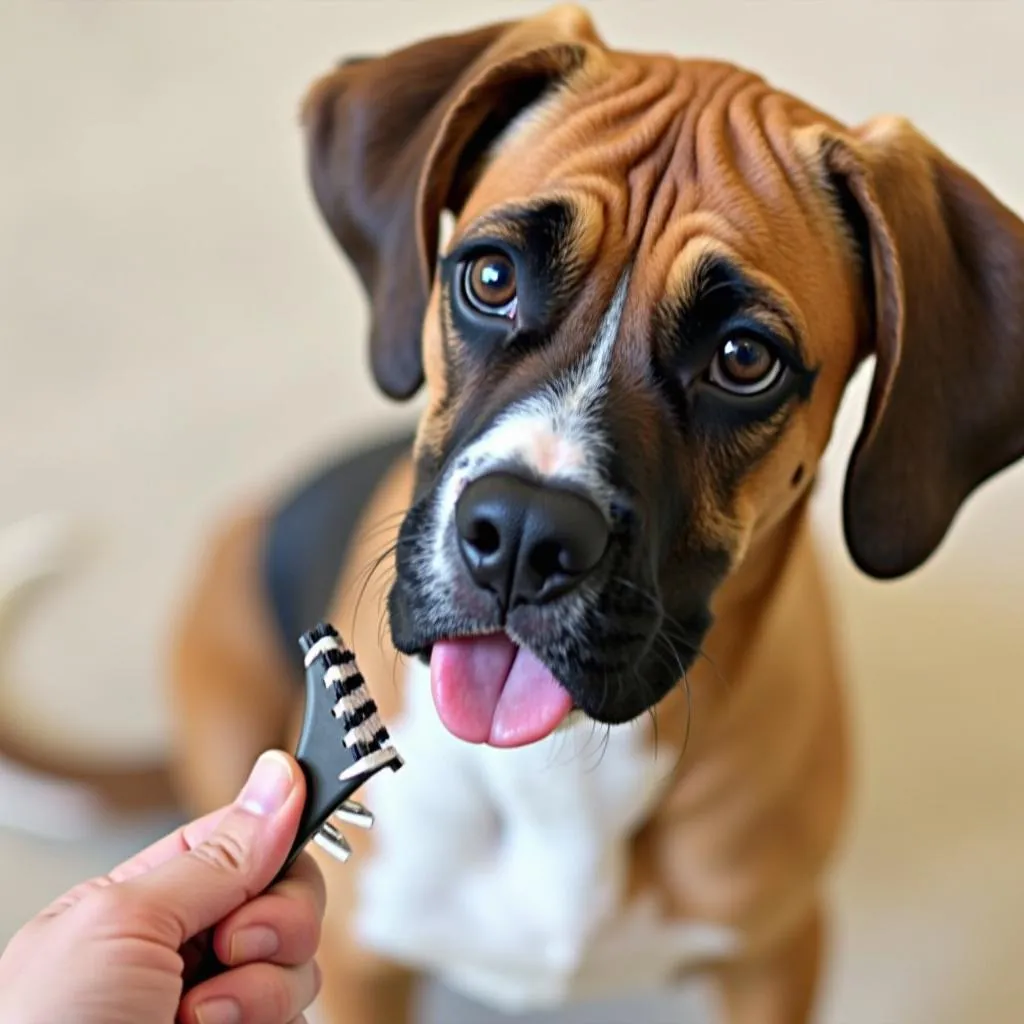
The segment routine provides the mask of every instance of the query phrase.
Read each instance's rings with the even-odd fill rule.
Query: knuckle
[[[285,890],[304,893],[318,905],[325,903],[326,898],[326,883],[322,870],[313,857],[307,852],[302,852],[280,885]]]
[[[114,885],[94,886],[83,898],[80,905],[83,914],[95,921],[123,922],[137,914],[137,902],[119,886]]]
[[[132,894],[123,890],[121,886],[115,885],[91,886],[71,909],[70,914],[86,932],[105,933],[112,929],[134,929],[144,917],[144,911]]]
[[[322,924],[320,918],[317,917],[310,920],[306,926],[303,937],[304,938],[303,951],[311,957],[315,955],[319,948],[322,934]]]
[[[318,950],[320,938],[320,928],[318,922],[305,918],[295,920],[293,924],[287,942],[288,948],[284,954],[294,963],[301,964],[308,963]]]
[[[304,956],[312,956],[319,944],[322,926],[322,916],[317,906],[307,896],[291,900],[291,908],[288,913],[298,954]]]
[[[316,873],[312,876],[307,888],[307,891],[318,917],[322,917],[326,911],[327,894],[325,881],[318,868]]]
[[[245,845],[235,836],[228,831],[211,837],[194,848],[193,855],[220,870],[235,873],[245,873],[249,866],[251,856]]]
[[[269,988],[267,995],[267,1004],[271,1011],[273,1020],[287,1021],[293,1017],[298,1007],[295,978],[293,974],[284,970],[278,970],[275,975],[275,981]]]
[[[304,922],[318,922],[321,916],[320,908],[313,893],[304,889],[295,891],[290,897],[288,901],[293,908],[296,916]]]
[[[75,886],[50,906],[56,911],[70,911],[80,915],[88,915],[101,911],[106,912],[107,903],[99,898],[110,885],[101,879],[92,879]]]
[[[281,900],[277,907],[304,929],[314,930],[318,933],[324,914],[324,907],[317,898],[316,892],[306,885],[289,885],[277,889],[273,894]]]

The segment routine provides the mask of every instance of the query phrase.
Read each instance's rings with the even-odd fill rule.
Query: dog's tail
[[[69,783],[85,794],[92,805],[105,814],[119,816],[171,809],[175,804],[167,759],[141,763],[113,761],[60,751],[58,738],[46,743],[41,737],[59,730],[30,728],[4,703],[0,703],[0,757],[39,783]],[[16,628],[35,598],[67,571],[80,551],[79,536],[64,517],[46,515],[33,518],[0,530],[0,683],[4,683]]]

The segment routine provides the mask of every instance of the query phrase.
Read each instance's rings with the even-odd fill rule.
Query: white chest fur
[[[586,721],[574,722],[544,742],[511,751],[473,746],[454,739],[437,720],[424,667],[416,663],[408,671],[405,714],[388,726],[407,763],[400,773],[379,775],[367,787],[366,797],[377,817],[375,854],[369,863],[358,866],[360,895],[356,926],[362,942],[386,955],[441,976],[450,985],[496,1008],[517,1012],[662,982],[689,959],[730,954],[734,936],[709,925],[664,921],[654,899],[625,906],[622,898],[631,833],[656,801],[678,753],[660,744],[656,758],[639,723],[613,728],[610,734]]]

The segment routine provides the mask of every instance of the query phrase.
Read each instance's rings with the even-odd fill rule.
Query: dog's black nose
[[[609,526],[599,508],[584,496],[565,488],[545,486],[509,473],[494,473],[483,476],[468,485],[457,502],[455,514],[460,550],[475,584],[496,594],[506,611],[521,604],[535,604],[550,600],[572,589],[597,567],[608,544]]]

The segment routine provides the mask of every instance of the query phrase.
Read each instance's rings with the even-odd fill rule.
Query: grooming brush
[[[374,818],[368,809],[350,799],[357,790],[385,767],[397,771],[404,763],[391,741],[357,666],[353,652],[346,647],[332,625],[323,622],[300,637],[299,645],[304,657],[306,673],[306,699],[304,721],[295,756],[306,778],[306,798],[295,841],[283,866],[271,885],[277,884],[311,839],[342,862],[350,856],[352,851],[337,825],[346,824],[366,829],[372,827]],[[198,941],[198,960],[189,972],[188,988],[222,973],[225,968],[216,957],[209,933]]]
[[[295,842],[278,877],[282,876],[311,839],[338,860],[347,860],[352,851],[338,826],[348,825],[366,829],[373,826],[373,814],[350,797],[384,767],[396,771],[404,764],[379,716],[377,708],[368,691],[353,655],[330,624],[322,622],[299,639],[306,669],[306,703],[302,729],[295,756],[304,773],[307,787],[306,800]]]

